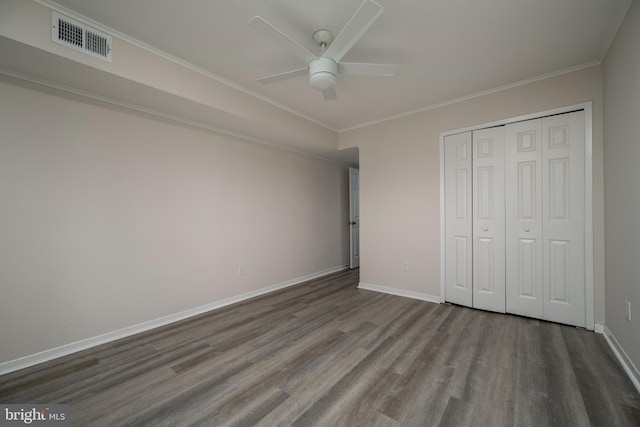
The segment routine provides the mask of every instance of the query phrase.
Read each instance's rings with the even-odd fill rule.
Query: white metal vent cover
[[[52,41],[57,43],[74,49],[111,63],[112,41],[112,37],[94,29],[84,24],[62,15],[52,10]]]

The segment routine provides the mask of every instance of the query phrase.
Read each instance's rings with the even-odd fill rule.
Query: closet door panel
[[[543,318],[543,265],[542,222],[543,207],[542,190],[542,120],[538,119],[506,125],[506,136],[505,149],[506,165],[505,169],[506,185],[506,308],[506,312],[532,317]]]
[[[459,134],[447,136],[444,141],[445,161],[445,300],[454,303],[471,307],[473,303],[472,264],[473,257],[472,252],[472,154],[471,131]]]
[[[543,271],[544,277],[544,319],[584,327],[586,323],[585,309],[584,218],[585,202],[584,174],[585,156],[584,111],[570,113],[543,118],[543,187],[546,197],[543,206],[544,227],[543,231],[544,253]]]
[[[473,257],[473,307],[498,312],[505,312],[505,199],[504,193],[505,189],[504,172],[505,163],[504,150],[505,131],[504,126],[473,131]]]

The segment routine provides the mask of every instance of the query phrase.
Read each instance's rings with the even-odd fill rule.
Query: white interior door
[[[585,240],[584,236],[585,218],[585,188],[584,181],[585,153],[584,110],[571,113],[547,117],[542,120],[543,139],[542,137],[543,155],[542,181],[544,198],[543,209],[543,232],[544,256],[543,264],[544,284],[544,319],[562,323],[586,327],[585,292]]]
[[[506,132],[506,283],[506,304],[507,312],[536,318],[543,318],[543,276],[542,189],[542,118],[506,125]]]
[[[444,139],[445,198],[445,297],[446,301],[471,307],[473,302],[472,285],[472,142],[471,131],[448,136]]]
[[[359,170],[354,168],[349,168],[349,213],[350,235],[350,268],[353,269],[359,267],[360,262],[359,235],[360,222],[359,213]]]
[[[504,153],[505,133],[504,126],[496,127],[473,131],[473,272],[473,307],[505,313],[505,157]]]

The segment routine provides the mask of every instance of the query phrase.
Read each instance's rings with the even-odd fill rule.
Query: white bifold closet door
[[[542,185],[542,118],[513,124],[506,127],[506,138],[511,142],[506,146],[507,167],[506,191],[508,195],[506,205],[507,224],[506,228],[507,242],[506,268],[507,294],[507,312],[537,318],[543,318],[543,275],[542,208],[543,204]]]
[[[445,137],[445,210],[446,214],[445,229],[445,278],[446,300],[453,303],[471,307],[473,303],[472,272],[472,169],[471,131]]]
[[[505,130],[502,126],[480,130],[472,132],[473,146],[473,232],[473,307],[505,313],[505,153],[504,149],[505,141]]]
[[[504,127],[496,127],[445,137],[445,210],[446,214],[445,231],[445,284],[447,301],[471,307],[500,312],[505,312],[505,214]]]
[[[585,251],[584,247],[585,207],[584,167],[585,155],[584,111],[579,111],[508,125],[506,129],[507,147],[506,151],[507,213],[506,233],[507,241],[506,246],[507,312],[584,327],[586,323],[585,292]]]
[[[584,177],[585,153],[584,110],[444,137],[445,193],[445,299],[450,302],[487,310],[517,314],[579,326],[586,326],[585,290],[584,209],[585,196]]]

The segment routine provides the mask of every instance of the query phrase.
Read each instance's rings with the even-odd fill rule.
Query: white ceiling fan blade
[[[338,64],[338,73],[345,75],[381,76],[392,76],[396,75],[400,67],[399,65],[393,64],[383,64],[361,63],[340,62]]]
[[[299,69],[290,71],[269,76],[257,79],[260,82],[264,84],[268,84],[282,81],[303,76],[307,76],[309,72],[307,67]]]
[[[255,16],[248,23],[252,28],[291,52],[307,63],[311,62],[317,57],[305,48],[279,30],[259,16]]]
[[[372,0],[365,0],[358,9],[325,52],[323,56],[326,56],[338,62],[373,23],[383,11],[383,7]]]
[[[337,96],[335,87],[330,88],[322,92],[325,101],[338,99],[337,98]]]

